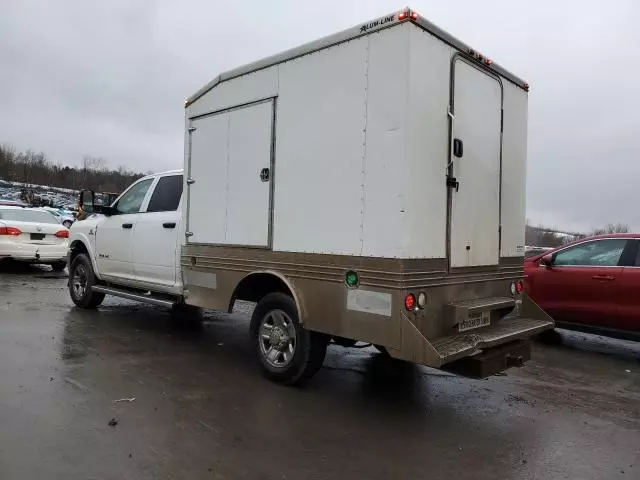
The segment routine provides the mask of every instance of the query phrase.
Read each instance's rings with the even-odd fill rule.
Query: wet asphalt
[[[323,368],[305,389],[282,387],[261,378],[248,343],[248,319],[242,315],[206,314],[202,327],[180,325],[166,310],[109,298],[97,312],[74,309],[66,291],[66,280],[34,267],[0,269],[0,480],[27,479],[575,479],[640,479],[640,344],[562,331],[562,345],[536,345],[533,359],[522,368],[485,380],[469,380],[428,368],[390,362],[370,349],[330,348]]]

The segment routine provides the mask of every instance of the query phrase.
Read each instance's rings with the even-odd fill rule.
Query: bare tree
[[[88,155],[83,155],[81,168],[75,168],[51,163],[43,152],[37,153],[30,150],[18,152],[10,145],[0,145],[0,179],[31,184],[35,184],[74,189],[89,188],[98,191],[106,190],[112,192],[121,191],[142,175],[127,170],[123,165],[116,170],[109,170],[105,158]]]
[[[602,228],[597,228],[592,231],[591,235],[597,235],[619,233],[629,233],[630,231],[629,225],[620,223],[612,224],[614,223],[610,223]]]

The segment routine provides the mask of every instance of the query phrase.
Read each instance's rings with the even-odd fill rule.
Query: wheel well
[[[70,246],[69,263],[69,265],[71,265],[76,256],[82,253],[88,254],[88,250],[82,241],[77,240],[73,242],[72,242]]]
[[[239,300],[258,303],[264,296],[274,292],[278,292],[286,294],[292,297],[298,308],[300,314],[300,308],[298,304],[296,296],[287,282],[277,274],[267,272],[251,273],[242,279],[236,287],[229,304],[229,312],[232,312],[235,301]]]

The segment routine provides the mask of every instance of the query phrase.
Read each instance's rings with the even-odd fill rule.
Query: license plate
[[[42,240],[45,238],[45,234],[35,233],[31,233],[30,235],[30,239],[33,240]]]
[[[490,311],[481,312],[470,314],[468,318],[460,322],[458,326],[458,329],[460,332],[478,328],[490,325]]]

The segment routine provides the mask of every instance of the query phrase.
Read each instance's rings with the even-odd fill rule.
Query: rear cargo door
[[[451,150],[449,180],[450,191],[449,260],[451,268],[490,265],[498,265],[500,242],[500,200],[501,166],[502,98],[502,85],[498,79],[461,59],[457,59],[453,64],[453,78]]]

